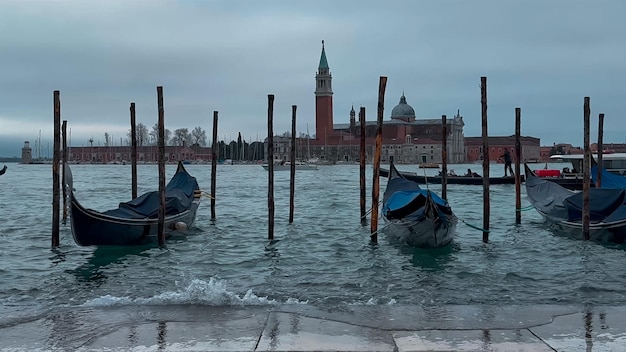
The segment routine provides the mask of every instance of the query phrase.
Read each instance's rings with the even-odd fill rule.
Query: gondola
[[[441,198],[432,191],[420,188],[419,184],[402,176],[391,162],[389,177],[383,197],[383,202],[381,214],[385,222],[384,233],[391,241],[416,247],[431,248],[446,246],[453,240],[455,230],[458,220],[447,201]]]
[[[7,168],[7,167],[5,164],[4,166],[1,170],[0,168],[0,175],[2,175],[6,172]]]
[[[71,232],[76,243],[81,246],[122,245],[139,245],[148,243],[156,238],[158,227],[158,217],[160,205],[159,191],[149,192],[127,202],[120,203],[118,208],[100,212],[83,207],[77,199],[73,187],[73,180],[70,166],[66,165],[67,190],[70,201]],[[197,209],[200,203],[201,192],[195,178],[188,173],[179,161],[176,173],[166,186],[166,205],[164,227],[166,234],[172,231],[188,228],[194,222]]]
[[[441,184],[443,178],[440,176],[431,176],[419,175],[413,172],[398,172],[406,179],[422,184]],[[447,184],[477,185],[483,185],[483,177],[479,176],[446,176]],[[490,177],[488,182],[492,185],[507,184],[515,184],[515,176],[507,176],[505,177]],[[388,178],[389,170],[380,167],[380,176]],[[521,175],[521,182],[524,182],[524,175]]]
[[[548,221],[566,229],[575,229],[582,230],[583,193],[570,190],[556,183],[536,176],[534,172],[525,163],[526,183],[526,191],[528,199],[535,209]],[[590,221],[589,228],[591,237],[596,240],[623,243],[626,233],[626,190],[611,188],[589,188],[589,195]]]

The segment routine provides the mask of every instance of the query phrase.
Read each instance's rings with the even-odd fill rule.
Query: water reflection
[[[92,254],[86,262],[74,269],[65,271],[74,275],[79,282],[83,282],[90,285],[99,286],[105,282],[107,278],[103,269],[112,264],[119,264],[124,262],[127,257],[132,256],[149,256],[149,254],[143,252],[154,247],[152,244],[139,246],[100,246],[95,249]]]
[[[451,261],[455,258],[455,254],[459,251],[459,246],[453,242],[453,243],[447,246],[436,248],[428,248],[430,249],[418,248],[399,244],[395,245],[401,255],[409,256],[411,262],[414,267],[419,267],[427,271],[439,271],[444,270]]]

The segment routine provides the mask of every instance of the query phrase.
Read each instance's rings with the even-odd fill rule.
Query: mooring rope
[[[475,225],[473,225],[469,223],[462,219],[460,219],[463,223],[470,227],[480,231],[489,233],[490,231]]]
[[[359,217],[362,219],[366,217],[368,215],[373,211],[373,208],[370,208],[370,209],[366,211],[366,212],[363,216]],[[378,203],[379,207],[382,203],[382,201],[379,201]],[[379,216],[381,215],[380,213]]]

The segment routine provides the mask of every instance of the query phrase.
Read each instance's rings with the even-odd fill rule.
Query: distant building
[[[500,161],[505,149],[509,150],[512,156],[515,157],[515,136],[493,136],[488,138],[489,154],[488,153],[490,162],[496,162]],[[520,158],[520,162],[536,162],[541,160],[541,150],[539,138],[524,136],[520,136],[521,151]],[[465,137],[465,143],[467,154],[466,161],[470,163],[483,160],[483,137]]]
[[[300,160],[305,155],[332,163],[343,162],[358,162],[360,157],[360,142],[361,134],[360,121],[353,106],[349,113],[348,123],[333,124],[333,102],[332,79],[323,42],[322,50],[316,75],[315,102],[315,111],[316,121],[315,138],[297,140],[296,154]],[[417,119],[413,107],[408,104],[404,92],[398,104],[392,109],[390,119],[384,121],[382,129],[382,143],[381,162],[388,162],[392,155],[397,163],[441,163],[442,154],[443,128],[441,119]],[[463,132],[464,125],[463,118],[457,110],[457,115],[446,120],[447,163],[462,163],[466,159]],[[365,137],[367,160],[371,161],[374,151],[377,128],[377,120],[365,121]],[[274,137],[274,160],[285,160],[289,158],[291,139]],[[265,148],[267,151],[267,140]]]
[[[21,158],[21,163],[24,164],[30,164],[32,161],[32,150],[30,146],[29,141],[25,141],[22,149]]]

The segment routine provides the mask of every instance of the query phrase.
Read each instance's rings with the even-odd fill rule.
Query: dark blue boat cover
[[[436,206],[437,211],[446,214],[452,213],[448,203],[435,193],[429,190],[423,189],[415,182],[407,179],[402,176],[392,164],[390,170],[390,176],[383,197],[383,204],[382,213],[387,219],[402,218],[411,214],[420,216],[425,210],[425,206],[429,195]]]
[[[554,221],[573,222],[580,222],[582,219],[583,197],[583,193],[569,190],[556,183],[535,176],[533,172],[525,164],[526,172],[526,192],[529,199],[535,208],[550,218]],[[626,189],[614,189],[604,188],[604,180],[602,188],[589,188],[590,219],[591,223],[607,223],[626,220]]]
[[[166,206],[165,215],[173,215],[188,210],[191,206],[193,199],[195,190],[199,188],[196,179],[183,170],[178,171],[169,182],[166,187]],[[160,203],[159,191],[151,191],[140,196],[130,201],[120,203],[119,208],[106,211],[103,214],[122,218],[133,219],[158,218]]]
[[[624,205],[625,191],[619,189],[591,188],[589,197],[590,215],[590,221],[593,222],[606,221],[605,219],[617,210]],[[566,197],[564,204],[568,211],[568,220],[573,221],[582,220],[583,192],[579,192],[567,198]]]
[[[612,173],[602,168],[602,181],[601,188],[626,189],[626,177]],[[592,165],[591,172],[592,180],[595,184],[597,181],[597,165]]]

